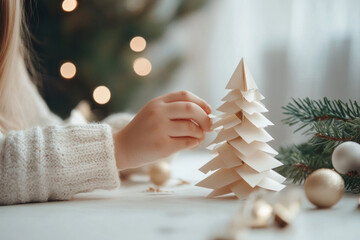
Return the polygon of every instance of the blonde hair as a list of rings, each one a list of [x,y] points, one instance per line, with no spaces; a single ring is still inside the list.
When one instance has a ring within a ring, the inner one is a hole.
[[[27,128],[27,117],[31,111],[31,95],[30,97],[27,91],[22,92],[24,84],[30,83],[29,73],[24,61],[29,59],[26,43],[28,40],[27,36],[28,31],[24,22],[25,18],[23,16],[23,0],[0,0],[0,132],[7,132],[10,130],[17,130]],[[28,61],[25,63],[30,66],[32,62]],[[24,104],[29,104],[30,106],[24,106]]]

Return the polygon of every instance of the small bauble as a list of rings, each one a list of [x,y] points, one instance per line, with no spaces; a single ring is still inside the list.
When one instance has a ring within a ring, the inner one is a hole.
[[[344,182],[342,178],[336,171],[329,169],[318,169],[312,173],[308,176],[305,182],[305,192],[307,197],[309,201],[319,208],[329,208],[336,204],[342,197],[344,192]]]
[[[334,149],[332,156],[332,163],[334,167],[339,173],[344,174],[345,174],[351,171],[360,171],[360,144],[359,144],[355,142],[349,141],[341,144]]]
[[[171,173],[169,163],[167,162],[160,162],[155,164],[150,167],[149,172],[151,182],[155,184],[156,185],[161,185],[165,184],[170,177]]]

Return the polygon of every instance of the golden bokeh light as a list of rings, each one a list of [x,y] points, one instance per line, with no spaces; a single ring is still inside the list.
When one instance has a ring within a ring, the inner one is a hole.
[[[96,103],[100,104],[104,104],[108,103],[111,97],[111,93],[109,89],[105,86],[97,86],[93,92],[93,98]]]
[[[66,12],[71,12],[75,10],[77,6],[78,5],[77,0],[64,0],[62,4],[62,9]]]
[[[143,37],[139,36],[137,36],[133,38],[132,39],[130,42],[130,47],[133,51],[138,52],[139,52],[143,51],[146,47],[146,41]]]
[[[63,78],[67,79],[71,79],[75,76],[76,72],[76,67],[73,63],[69,62],[66,62],[62,64],[60,68],[60,73]]]
[[[143,0],[128,0],[126,1],[125,2],[125,6],[128,10],[129,11],[133,13],[137,13],[144,9],[145,5],[145,1]]]
[[[136,74],[138,74],[140,76],[146,76],[151,73],[152,67],[152,66],[149,60],[145,58],[141,57],[135,60],[133,64],[133,68]]]

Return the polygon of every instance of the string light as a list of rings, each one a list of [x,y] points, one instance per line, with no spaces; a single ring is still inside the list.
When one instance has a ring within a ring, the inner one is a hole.
[[[75,76],[76,72],[76,66],[71,62],[66,62],[62,64],[60,68],[60,73],[63,78],[67,79],[71,79]]]
[[[146,46],[146,41],[143,37],[139,36],[137,36],[133,38],[132,39],[130,42],[130,47],[133,51],[138,52],[140,52],[144,50]]]
[[[138,74],[140,76],[146,76],[151,73],[152,67],[152,66],[149,60],[145,58],[141,57],[135,60],[133,64],[133,68],[136,74]]]
[[[77,6],[78,5],[77,0],[64,0],[62,4],[62,9],[66,12],[71,12],[75,10]]]
[[[97,86],[93,92],[93,98],[96,103],[100,104],[104,104],[108,103],[111,97],[111,93],[109,89],[105,86]]]

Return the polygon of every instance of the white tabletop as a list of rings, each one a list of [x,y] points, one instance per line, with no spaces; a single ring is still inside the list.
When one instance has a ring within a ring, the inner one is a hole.
[[[123,182],[120,189],[109,191],[100,190],[91,193],[79,194],[69,201],[17,205],[0,207],[0,239],[88,239],[182,239],[210,239],[219,232],[226,227],[234,213],[243,202],[234,198],[216,199],[210,199],[204,198],[210,191],[192,185],[205,177],[197,169],[212,158],[210,154],[197,152],[188,152],[178,155],[172,163],[172,169],[173,179],[158,193],[145,192],[151,184],[145,181],[135,181]],[[331,209],[325,210],[317,210],[306,201],[304,208],[292,224],[284,230],[273,228],[248,231],[247,239],[343,239],[360,239],[360,234],[357,230],[360,226],[360,212],[357,208],[357,201],[358,195],[350,194],[345,194],[341,201]],[[191,182],[191,185],[176,186],[178,178]],[[296,187],[291,185],[290,189]]]

